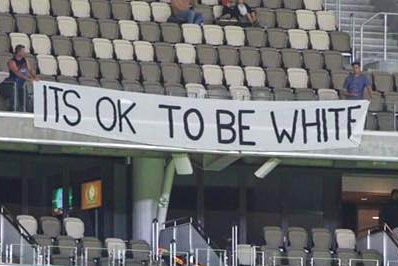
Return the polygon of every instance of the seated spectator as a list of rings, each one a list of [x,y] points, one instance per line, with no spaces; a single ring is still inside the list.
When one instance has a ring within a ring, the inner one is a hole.
[[[192,10],[192,4],[191,0],[171,0],[171,5],[173,12],[174,16],[173,16],[175,20],[176,20],[183,23],[187,23],[203,25],[204,21],[204,19],[203,15],[199,13]]]
[[[346,90],[345,95],[348,100],[360,100],[364,99],[365,91],[366,89],[368,92],[368,97],[371,98],[372,96],[372,87],[370,82],[366,76],[362,73],[360,63],[356,62],[355,62],[353,63],[352,64],[352,72],[346,79],[344,83],[344,89]]]
[[[239,21],[245,20],[245,19],[249,21],[252,25],[255,25],[257,22],[256,14],[255,13],[248,4],[245,3],[245,0],[238,0],[238,4],[235,7],[235,13],[238,14]]]
[[[238,18],[238,14],[236,13],[235,4],[234,0],[222,0],[222,3],[223,7],[221,19],[225,19]]]
[[[16,45],[14,56],[7,64],[9,71],[9,76],[3,83],[1,87],[0,92],[3,96],[9,100],[9,110],[16,109],[16,111],[22,111],[23,107],[22,105],[24,101],[24,85],[26,81],[38,80],[34,71],[29,64],[28,60],[25,57],[25,47],[22,45]]]

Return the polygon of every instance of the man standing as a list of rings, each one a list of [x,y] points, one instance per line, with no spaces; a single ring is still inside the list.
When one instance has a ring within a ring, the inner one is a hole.
[[[345,95],[348,100],[360,100],[364,99],[365,90],[367,90],[369,99],[371,99],[372,95],[372,87],[370,82],[367,78],[362,72],[361,70],[360,63],[356,62],[355,62],[353,63],[352,64],[352,72],[346,79],[344,83],[344,89],[346,90]]]
[[[188,23],[202,25],[204,22],[204,18],[202,14],[198,13],[191,9],[192,5],[191,0],[171,0],[171,5],[173,12],[174,16],[179,20],[183,21],[184,23]]]

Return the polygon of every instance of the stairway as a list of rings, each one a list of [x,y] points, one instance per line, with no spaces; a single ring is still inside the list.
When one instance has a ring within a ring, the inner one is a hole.
[[[341,0],[341,30],[347,32],[351,35],[352,28],[350,15],[353,13],[355,18],[355,43],[356,57],[359,61],[360,55],[360,25],[372,16],[377,13],[375,6],[372,5],[371,0]],[[364,29],[364,53],[363,57],[364,61],[364,65],[378,61],[384,60],[384,16],[379,16],[367,24]],[[398,41],[392,38],[392,34],[389,34],[387,40],[387,59],[398,62]],[[326,0],[326,9],[328,10],[335,11],[337,0]]]

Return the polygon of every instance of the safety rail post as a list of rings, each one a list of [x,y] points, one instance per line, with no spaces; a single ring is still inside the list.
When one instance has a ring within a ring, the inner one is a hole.
[[[337,11],[338,17],[338,31],[341,31],[341,0],[337,0],[338,12]]]
[[[387,59],[387,29],[388,25],[387,22],[388,24],[387,20],[388,22],[388,17],[387,13],[384,13],[384,61],[388,60]]]
[[[386,266],[387,254],[387,237],[386,232],[388,228],[387,224],[384,224],[383,233],[383,260],[384,266]]]
[[[152,254],[152,260],[154,261],[158,261],[159,256],[159,223],[157,219],[155,218],[152,222],[152,236],[151,240]]]
[[[173,240],[171,240],[169,250],[169,265],[172,266],[176,266],[176,242],[173,238]]]
[[[350,14],[351,24],[351,32],[352,50],[351,61],[354,62],[356,61],[356,39],[355,22],[355,18],[354,13],[352,13]]]
[[[371,232],[369,229],[367,232],[367,248],[368,250],[371,249],[370,246],[370,240],[371,242],[370,238]]]
[[[238,227],[237,225],[233,225],[232,228],[232,246],[231,250],[232,254],[231,253],[232,261],[232,266],[238,266],[237,250],[238,240]]]
[[[3,263],[6,261],[3,261],[3,257],[4,247],[5,249],[3,242],[4,244],[4,215],[3,206],[1,206],[0,212],[1,210],[0,217],[0,262]]]

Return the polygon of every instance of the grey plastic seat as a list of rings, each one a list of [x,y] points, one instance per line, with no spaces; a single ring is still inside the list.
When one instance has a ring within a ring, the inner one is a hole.
[[[162,37],[164,42],[173,43],[180,43],[182,40],[182,34],[181,29],[179,25],[175,23],[161,23],[160,26],[162,34]]]
[[[19,215],[16,217],[19,224],[24,230],[23,234],[25,235],[25,231],[31,236],[36,235],[38,230],[38,223],[36,219],[33,216],[29,215]]]
[[[365,129],[368,130],[372,130],[374,131],[378,129],[377,115],[375,113],[369,112],[367,114],[365,125]]]
[[[180,68],[178,64],[174,63],[162,63],[161,66],[161,70],[163,79],[163,83],[166,85],[175,84],[179,84],[181,83],[182,73]]]
[[[398,110],[398,93],[394,92],[389,92],[384,94],[386,105],[386,110],[389,112],[394,112],[397,108]]]
[[[219,58],[218,55],[217,49],[212,45],[202,44],[196,46],[196,51],[199,63],[199,64],[203,65],[208,64],[217,64]]]
[[[106,1],[98,0],[92,0],[90,1],[91,7],[91,11],[93,15],[93,18],[100,19],[110,19],[111,17],[111,7],[110,2]]]
[[[154,43],[154,47],[157,61],[159,62],[170,63],[175,62],[176,54],[174,46],[168,43]]]
[[[55,35],[51,37],[51,40],[53,49],[53,53],[55,56],[64,55],[71,56],[73,51],[72,44],[71,40],[69,38],[62,36]]]
[[[284,9],[285,8],[293,10],[302,9],[303,7],[303,0],[283,0]]]
[[[341,264],[339,265],[344,266],[354,266],[358,264],[358,261],[351,261],[350,263],[350,260],[354,259],[354,260],[359,258],[359,255],[353,250],[343,249],[345,250],[338,250],[337,253],[337,258],[340,259]]]
[[[141,72],[142,78],[145,83],[147,81],[152,82],[160,82],[161,72],[160,68],[158,64],[154,62],[141,62],[140,64],[141,68]]]
[[[331,234],[329,230],[324,228],[314,228],[311,230],[312,234],[313,248],[315,250],[328,250],[331,248],[332,238]]]
[[[393,91],[394,85],[393,77],[390,73],[386,72],[376,71],[372,73],[373,75],[373,82],[375,86],[375,89],[380,92],[385,93]]]
[[[301,68],[303,64],[302,59],[302,57],[298,51],[299,50],[288,48],[286,48],[281,50],[282,58],[284,67],[287,68]]]
[[[127,61],[121,61],[119,62],[120,66],[120,71],[123,78],[123,80],[132,81],[137,81],[140,79],[141,73],[140,67],[138,63],[134,61],[129,61],[131,60]]]
[[[94,50],[93,45],[90,39],[83,37],[74,37],[73,39],[72,37],[73,49],[76,57],[92,57],[93,55]]]
[[[164,95],[165,93],[164,87],[159,84],[160,83],[152,82],[144,82],[144,92],[149,94],[153,94]]]
[[[10,59],[12,59],[13,55],[11,53],[5,52],[1,53],[0,51],[0,71],[4,72],[8,72],[9,70],[7,64]]]
[[[260,64],[260,54],[258,49],[250,47],[241,47],[239,50],[240,57],[240,61],[242,66],[259,66]]]
[[[290,266],[301,266],[306,264],[307,258],[307,253],[302,249],[292,249],[287,251],[288,262]],[[307,100],[312,100],[310,99],[304,99]]]
[[[309,76],[312,89],[313,88],[319,89],[324,88],[329,88],[331,87],[330,83],[331,85],[330,77],[328,71],[321,69],[317,70],[312,70],[309,72]]]
[[[57,241],[58,239],[58,250],[59,254],[55,254],[51,256],[52,258],[51,257],[52,264],[57,265],[69,265],[75,261],[76,260],[77,252],[77,248],[76,243],[74,239],[68,236],[58,236]]]
[[[51,0],[51,6],[52,14],[55,16],[70,16],[71,12],[71,5],[69,0]]]
[[[143,87],[138,81],[124,80],[122,82],[123,89],[126,91],[128,91],[142,93],[144,92],[144,88]]]
[[[57,76],[56,79],[58,82],[68,84],[77,85],[79,84],[76,78],[74,77],[61,76]]]
[[[341,52],[345,52],[347,53],[351,52],[351,45],[350,36],[348,33],[339,31],[332,31],[334,32],[330,32],[330,36],[332,48],[333,50]]]
[[[378,129],[381,131],[396,131],[396,128],[394,128],[394,113],[388,112],[379,112],[378,114],[377,112]]]
[[[277,28],[267,29],[268,36],[268,40],[270,47],[274,48],[279,49],[287,48],[288,40],[288,36],[286,32],[281,29]]]
[[[303,228],[299,227],[289,227],[288,230],[287,235],[289,243],[288,248],[289,249],[300,249],[302,250],[307,247],[308,243],[308,235],[307,231]]]
[[[247,42],[249,46],[258,48],[266,46],[267,42],[267,35],[266,31],[260,28],[252,27],[249,27],[245,28],[245,31]]]
[[[356,238],[355,234],[352,230],[348,229],[336,229],[335,232],[336,243],[337,245],[338,251],[340,250],[344,250],[348,249],[350,250],[354,250],[356,245]]]
[[[280,53],[274,48],[261,48],[260,50],[262,65],[265,68],[277,68],[281,67],[282,63],[282,57]]]
[[[98,61],[100,68],[101,77],[110,80],[115,80],[119,79],[120,75],[120,69],[119,64],[116,60],[110,59],[101,59]]]
[[[256,8],[261,6],[262,2],[262,0],[250,0],[246,2],[251,8]]]
[[[376,93],[372,95],[372,100],[371,98],[368,110],[372,112],[379,112],[383,111],[384,107],[384,99],[380,94],[376,94]]]
[[[252,99],[252,100],[257,101],[273,101],[273,95],[269,89],[270,88],[264,87],[262,88],[252,88],[252,93],[251,91]]]
[[[18,32],[29,34],[31,34],[36,33],[37,29],[36,20],[34,16],[26,14],[15,14],[15,18]]]
[[[317,90],[319,100],[338,100],[339,98],[337,91],[332,89],[324,89],[322,88]]]
[[[312,255],[311,261],[311,265],[318,266],[331,266],[334,261],[330,252],[331,251],[325,250],[313,250],[311,255]]]
[[[204,18],[204,24],[214,24],[214,21],[213,8],[209,6],[205,5],[195,5],[194,7],[194,11],[202,14]]]
[[[88,38],[97,38],[99,35],[99,29],[98,25],[97,20],[90,18],[80,18],[77,20],[78,24],[80,33],[80,36]]]
[[[87,261],[88,265],[96,265],[97,261],[101,258],[102,254],[103,248],[102,242],[97,238],[93,237],[84,237],[81,241],[81,246],[82,244],[83,251],[86,257],[85,258]]]
[[[297,20],[295,12],[292,11],[288,9],[279,9],[277,10],[276,11],[276,17],[278,28],[286,29],[293,29],[297,28]],[[294,0],[289,0],[292,1],[296,1]]]
[[[257,16],[259,24],[263,27],[270,28],[275,28],[276,24],[276,19],[275,12],[272,10],[268,8],[257,8],[256,11]]]
[[[215,99],[220,99],[227,100],[231,99],[231,96],[229,91],[222,85],[212,85],[214,86],[209,85],[208,87],[207,85],[208,90],[207,92],[208,98]]]
[[[296,96],[295,100],[304,101],[312,101],[317,99],[315,94],[313,90],[311,89],[303,88],[305,89],[296,89],[295,92],[295,96]],[[303,251],[302,247],[300,250],[299,248],[300,253],[298,253],[300,256],[301,259],[303,257],[301,252]],[[299,261],[295,260],[294,259],[294,263],[296,263]],[[295,251],[295,249],[291,250],[294,251]]]
[[[263,0],[263,6],[267,8],[275,9],[283,7],[282,6],[282,0]]]
[[[332,72],[331,70],[331,75],[333,87],[334,89],[339,90],[344,89],[344,85],[345,79],[349,76],[349,72],[344,70],[333,70]]]
[[[123,90],[123,88],[119,81],[115,79],[109,79],[103,78],[100,80],[100,84],[102,88],[110,89],[115,90]]]
[[[7,34],[3,33],[0,33],[0,53],[9,52],[11,48],[11,45],[10,40]]]
[[[332,51],[324,51],[323,56],[324,54],[324,58],[325,64],[326,69],[333,71],[334,70],[339,70],[343,69],[343,58],[340,52]]]
[[[0,13],[0,32],[3,33],[7,33],[14,32],[15,30],[16,24],[15,26],[15,21],[14,17],[10,14],[6,13]]]
[[[180,84],[172,84],[170,85],[165,85],[165,94],[169,96],[183,97],[187,97],[187,92],[184,87]]]
[[[58,31],[58,25],[54,17],[47,15],[38,15],[37,17],[36,15],[37,29],[38,33],[47,35],[49,36],[56,35]]]
[[[266,71],[268,83],[268,87],[273,88],[286,88],[287,86],[287,78],[286,74],[284,70],[280,68],[267,68]]]
[[[183,78],[185,84],[190,83],[202,83],[202,80],[203,78],[200,66],[199,66],[195,64],[183,64],[181,66]]]
[[[271,248],[278,248],[283,246],[283,233],[281,228],[276,226],[267,226],[263,228],[264,238],[265,242],[265,246]]]
[[[99,65],[97,61],[93,58],[78,58],[78,62],[80,73],[81,76],[89,78],[94,78],[94,79],[99,77]]]
[[[140,31],[142,38],[142,40],[152,42],[159,42],[160,40],[160,29],[157,23],[153,22],[140,22],[139,25]]]
[[[97,79],[85,77],[80,77],[79,80],[79,84],[83,86],[98,87],[96,88],[100,87],[100,85]]]
[[[324,65],[324,58],[320,52],[315,50],[304,50],[303,53],[303,60],[305,68],[309,70],[323,69]]]
[[[112,13],[113,18],[117,20],[130,20],[132,16],[132,9],[129,2],[123,1],[111,1]]]
[[[34,235],[33,238],[38,244],[39,245],[44,248],[48,247],[53,245],[52,238],[46,235],[38,234],[40,235]]]
[[[119,37],[119,27],[118,23],[114,20],[108,19],[100,19],[98,22],[101,35],[102,38],[110,39],[111,40],[118,39]]]
[[[217,48],[219,56],[220,65],[238,65],[239,63],[239,58],[238,51],[235,47],[229,46],[219,46]]]

